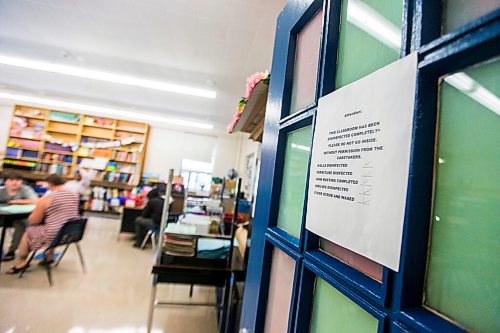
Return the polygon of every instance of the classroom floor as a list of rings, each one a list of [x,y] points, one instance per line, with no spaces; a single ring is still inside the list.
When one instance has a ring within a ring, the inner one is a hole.
[[[133,333],[146,332],[147,316],[150,297],[152,254],[151,247],[141,250],[132,247],[132,243],[124,234],[118,242],[117,235],[120,219],[90,217],[85,236],[81,245],[87,268],[87,274],[82,273],[76,249],[71,247],[58,267],[53,270],[54,287],[50,287],[44,269],[34,264],[22,279],[3,273],[12,265],[11,261],[2,263],[0,278],[0,333],[35,332],[70,333]],[[156,308],[154,316],[153,333],[195,332],[216,332],[216,312],[214,307],[171,307]],[[189,301],[189,286],[171,285],[159,285],[158,294],[161,300]],[[195,287],[192,300],[200,302],[215,302],[215,292],[213,288]],[[6,245],[10,243],[10,239],[6,239]]]

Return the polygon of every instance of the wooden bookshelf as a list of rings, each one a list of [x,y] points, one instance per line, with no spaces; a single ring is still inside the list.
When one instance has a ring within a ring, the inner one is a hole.
[[[71,179],[77,166],[87,169],[93,174],[93,185],[126,189],[131,188],[139,184],[142,174],[149,131],[148,124],[119,119],[109,118],[70,112],[15,105],[8,135],[8,142],[3,163],[3,171],[14,169],[29,179],[41,180],[50,173],[58,173],[67,179]],[[106,163],[104,168],[93,167],[93,161],[98,159],[102,163]],[[114,145],[109,148],[110,142],[118,142],[122,145]]]

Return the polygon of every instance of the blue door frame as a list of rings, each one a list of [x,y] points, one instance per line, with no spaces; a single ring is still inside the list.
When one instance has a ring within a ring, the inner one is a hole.
[[[342,0],[290,0],[278,17],[271,77],[266,114],[257,202],[241,324],[249,332],[262,332],[264,327],[273,247],[277,248],[291,257],[296,264],[288,328],[288,332],[308,332],[310,322],[315,278],[319,276],[379,320],[378,332],[465,332],[459,326],[422,307],[432,204],[439,78],[443,76],[498,56],[500,51],[500,9],[488,14],[448,34],[441,36],[441,2],[434,0],[408,0],[404,2],[401,57],[413,52],[418,52],[418,68],[414,122],[400,268],[397,273],[385,268],[381,283],[370,278],[359,271],[319,250],[319,237],[305,229],[306,204],[304,207],[300,238],[293,237],[277,226],[277,222],[286,138],[287,133],[311,124],[313,135],[318,98],[334,91]],[[322,31],[315,103],[298,112],[289,115],[297,34],[322,7],[323,11]]]

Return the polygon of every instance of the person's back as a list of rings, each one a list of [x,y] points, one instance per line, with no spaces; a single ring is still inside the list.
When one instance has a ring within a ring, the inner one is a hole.
[[[39,248],[43,246],[47,246],[54,239],[58,232],[65,223],[70,220],[79,218],[79,213],[78,209],[79,205],[79,197],[76,193],[64,190],[54,191],[46,195],[50,199],[50,203],[46,209],[44,216],[42,227],[39,230],[41,235],[37,237],[31,237],[34,248]]]
[[[161,223],[161,219],[163,211],[164,199],[160,195],[159,189],[153,189],[147,194],[148,199],[148,203],[143,210],[142,215],[135,220],[136,238],[134,245],[135,248],[141,246],[142,239],[145,238],[146,230],[158,227]]]
[[[151,218],[152,219],[155,226],[161,225],[160,224],[163,211],[164,199],[161,197],[155,197],[157,198],[150,199],[147,204],[143,211],[143,212],[142,216],[146,218]]]

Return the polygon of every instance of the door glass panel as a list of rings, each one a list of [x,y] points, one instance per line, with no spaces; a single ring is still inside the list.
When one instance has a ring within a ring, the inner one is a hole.
[[[343,247],[333,243],[325,239],[321,238],[320,241],[320,249],[326,253],[342,261],[352,267],[358,270],[374,279],[378,281],[382,281],[383,273],[383,266],[363,256],[349,250]]]
[[[378,326],[378,320],[321,278],[317,278],[314,294],[314,299],[310,331],[312,333],[328,333],[332,332],[353,333],[377,332]]]
[[[294,67],[292,92],[291,99],[290,114],[301,110],[312,104],[315,100],[317,74],[319,54],[322,26],[323,11],[321,9],[302,29],[297,36],[297,42]]]
[[[499,8],[500,8],[500,0],[476,0],[472,1],[468,0],[443,0],[443,24],[442,29],[444,34],[455,30],[465,24],[474,20]]]
[[[500,71],[500,64],[498,60],[487,63],[447,77],[441,85],[440,96],[440,116],[438,138],[435,196],[427,279],[424,304],[474,331],[481,332],[500,332],[500,321],[498,317],[498,307],[500,303],[500,244],[499,240],[500,230],[500,179],[499,175],[500,157],[500,82],[498,78]]]
[[[289,133],[286,140],[285,159],[284,163],[283,176],[277,225],[295,237],[300,237],[301,226],[307,176],[308,164],[311,142],[311,125],[299,130]]]
[[[341,87],[353,82],[398,59],[401,46],[401,31],[403,11],[403,0],[343,0],[338,60],[336,79],[336,88]]]
[[[295,261],[277,248],[274,248],[272,262],[269,288],[265,327],[265,332],[275,333],[287,332],[293,285],[295,266]]]

